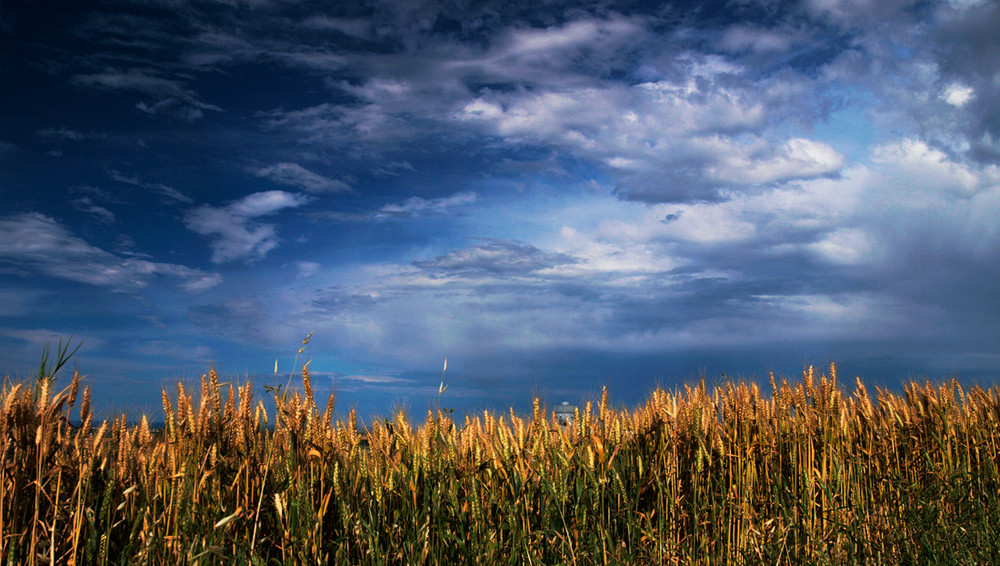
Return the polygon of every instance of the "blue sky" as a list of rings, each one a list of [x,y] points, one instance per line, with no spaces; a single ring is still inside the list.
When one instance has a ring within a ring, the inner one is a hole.
[[[108,411],[157,412],[161,387],[199,376],[213,363],[228,379],[284,383],[304,336],[317,390],[338,392],[338,409],[384,414],[401,405],[418,414],[436,400],[443,359],[448,358],[446,405],[463,409],[527,407],[534,393],[553,403],[585,399],[607,384],[617,402],[637,403],[653,388],[722,375],[763,378],[837,361],[843,372],[888,385],[914,375],[995,383],[1000,365],[1000,98],[1000,7],[989,1],[840,0],[676,2],[317,2],[286,0],[103,1],[0,5],[0,355],[9,376],[30,375],[45,343],[73,335],[84,342],[76,361]]]

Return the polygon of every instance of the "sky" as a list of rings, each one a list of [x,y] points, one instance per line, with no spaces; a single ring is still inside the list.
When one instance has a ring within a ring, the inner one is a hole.
[[[338,410],[385,415],[401,407],[418,416],[437,403],[463,411],[529,407],[534,394],[551,404],[586,401],[607,385],[613,402],[634,406],[655,387],[742,377],[766,383],[768,371],[795,378],[805,366],[839,363],[841,379],[895,385],[913,376],[995,384],[1000,368],[1000,4],[987,0],[754,0],[654,2],[516,1],[110,0],[0,3],[0,372],[14,379],[36,373],[43,344],[83,340],[74,360],[105,411],[159,414],[160,390],[217,368],[225,381],[277,386],[308,361],[317,395],[335,392]]]

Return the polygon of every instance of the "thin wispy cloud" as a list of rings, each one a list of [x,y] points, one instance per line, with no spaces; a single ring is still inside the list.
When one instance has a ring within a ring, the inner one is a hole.
[[[414,196],[400,202],[387,204],[374,214],[374,218],[404,218],[427,214],[443,213],[453,209],[474,203],[479,199],[478,195],[473,192],[464,192],[445,197],[430,199]]]
[[[522,242],[502,241],[493,241],[465,248],[430,260],[414,262],[417,267],[443,275],[461,275],[486,274],[500,276],[532,274],[561,265],[574,263],[578,261],[569,255],[542,251],[534,246]]]
[[[88,284],[119,292],[134,292],[146,287],[154,277],[165,276],[181,280],[179,286],[187,291],[196,292],[207,290],[222,282],[221,275],[176,264],[154,262],[128,257],[122,257],[90,245],[54,219],[39,213],[26,213],[0,219],[0,262],[54,278]]]
[[[185,121],[192,122],[203,117],[205,110],[219,112],[224,111],[220,107],[200,101],[197,93],[185,87],[182,81],[161,76],[156,71],[132,68],[127,70],[109,69],[96,73],[77,75],[72,80],[75,84],[98,89],[132,91],[145,94],[154,97],[148,101],[144,100],[136,103],[134,107],[147,114],[166,114]]]
[[[71,201],[73,207],[92,216],[98,221],[105,224],[110,224],[114,223],[116,219],[114,214],[107,209],[94,203],[89,197],[82,197]]]
[[[252,170],[254,174],[277,183],[298,188],[313,193],[336,193],[352,191],[350,185],[339,179],[333,179],[316,173],[307,169],[296,163],[284,162]]]
[[[137,187],[154,191],[159,197],[161,201],[168,204],[172,203],[193,204],[193,199],[173,187],[160,183],[152,183],[143,181],[134,176],[129,176],[115,170],[111,170],[109,174],[112,179],[118,182]]]

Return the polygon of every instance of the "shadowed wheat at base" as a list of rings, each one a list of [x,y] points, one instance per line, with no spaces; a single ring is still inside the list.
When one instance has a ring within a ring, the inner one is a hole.
[[[346,421],[332,422],[334,397],[318,412],[306,362],[300,367],[301,391],[275,387],[273,416],[248,384],[221,384],[214,369],[202,377],[198,397],[181,385],[162,395],[165,429],[153,432],[146,417],[131,426],[124,417],[94,426],[88,387],[77,414],[80,373],[61,391],[52,386],[57,368],[44,366],[34,387],[6,380],[1,393],[0,562],[11,564],[229,564],[412,564],[416,563],[751,564],[985,563],[1000,554],[1000,389],[911,382],[898,394],[877,387],[873,396],[858,378],[849,392],[838,383],[835,365],[821,376],[808,369],[797,382],[771,376],[767,397],[754,382],[728,382],[709,390],[703,383],[671,392],[657,389],[635,409],[612,408],[606,391],[563,428],[537,398],[531,414],[481,412],[455,422],[439,402],[447,387],[442,376],[438,403],[422,423],[411,423],[402,412],[360,427],[353,409]]]

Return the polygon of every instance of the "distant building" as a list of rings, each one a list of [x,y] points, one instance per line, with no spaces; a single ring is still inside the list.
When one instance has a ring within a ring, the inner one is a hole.
[[[569,427],[573,422],[578,408],[565,401],[555,408],[554,413],[557,424],[562,427]]]

